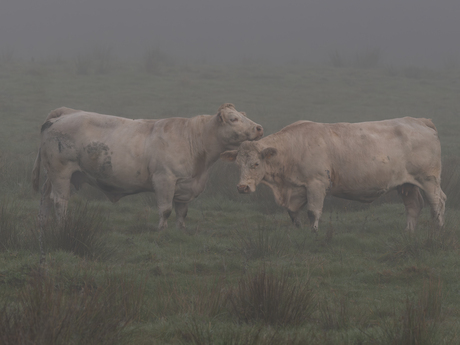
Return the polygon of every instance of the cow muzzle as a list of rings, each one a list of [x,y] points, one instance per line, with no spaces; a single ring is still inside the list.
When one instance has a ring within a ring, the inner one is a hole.
[[[251,190],[249,186],[250,185],[238,184],[237,187],[238,192],[242,194],[247,194],[251,192]]]

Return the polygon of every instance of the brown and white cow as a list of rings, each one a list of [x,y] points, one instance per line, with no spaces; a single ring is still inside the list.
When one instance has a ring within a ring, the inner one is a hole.
[[[347,199],[369,202],[392,190],[397,189],[403,200],[406,209],[407,221],[406,230],[413,231],[424,202],[420,190],[424,191],[431,208],[432,216],[440,227],[444,225],[445,195],[440,187],[441,165],[441,148],[437,130],[430,119],[405,117],[401,118],[374,122],[325,124],[306,121],[299,121],[257,142],[245,142],[236,150],[224,152],[221,156],[226,161],[236,161],[240,169],[240,181],[237,187],[240,193],[254,192],[258,184],[262,182],[271,188],[278,204],[286,208],[294,224],[300,227],[299,212],[306,204],[313,232],[317,230],[326,194]]]
[[[50,113],[41,129],[41,143],[33,170],[33,186],[36,191],[39,187],[40,164],[42,163],[47,173],[47,178],[43,186],[39,215],[40,223],[44,225],[53,204],[58,218],[62,219],[66,212],[72,184],[78,189],[84,182],[101,189],[111,201],[115,202],[124,196],[144,192],[155,192],[160,215],[159,230],[165,229],[174,202],[178,227],[184,227],[189,202],[195,198],[204,190],[210,167],[224,151],[237,148],[245,140],[259,140],[263,135],[263,128],[246,117],[245,113],[237,111],[232,104],[226,103],[221,106],[216,115],[202,115],[189,118],[145,119],[131,119],[65,108],[56,109]]]

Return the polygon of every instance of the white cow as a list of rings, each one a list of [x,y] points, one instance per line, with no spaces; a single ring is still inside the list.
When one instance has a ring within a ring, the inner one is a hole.
[[[44,225],[53,204],[58,218],[62,219],[66,212],[72,183],[78,190],[84,182],[100,189],[113,202],[118,201],[121,197],[142,192],[155,192],[160,216],[159,231],[167,227],[167,220],[171,213],[174,201],[178,227],[184,227],[189,202],[195,198],[204,190],[210,168],[222,152],[231,149],[235,149],[245,140],[259,140],[263,135],[263,128],[246,117],[245,113],[237,111],[231,103],[221,105],[216,115],[203,115],[190,118],[144,119],[135,120],[65,108],[56,109],[50,113],[41,129],[41,142],[33,170],[33,185],[35,190],[39,190],[39,179],[41,162],[47,172],[47,178],[43,186],[39,213],[40,225]]]
[[[307,121],[299,121],[288,126],[283,129],[256,142],[245,142],[236,150],[224,152],[221,156],[226,161],[236,161],[240,169],[240,181],[237,187],[240,193],[254,192],[258,184],[262,182],[271,188],[278,204],[286,208],[294,224],[300,227],[299,212],[306,204],[312,229],[316,233],[326,194],[363,202],[371,202],[379,196],[397,188],[406,208],[407,222],[406,230],[413,231],[424,202],[420,190],[424,191],[431,208],[432,216],[441,228],[444,223],[445,202],[446,197],[440,187],[441,175],[441,148],[437,131],[431,120],[407,117],[382,121],[355,123],[342,123],[326,124]]]

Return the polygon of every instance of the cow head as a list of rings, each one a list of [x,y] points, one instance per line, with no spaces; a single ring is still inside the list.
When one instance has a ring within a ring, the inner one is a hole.
[[[259,148],[257,143],[249,142],[243,142],[238,150],[233,150],[227,151],[221,154],[221,159],[228,161],[235,161],[239,167],[240,171],[240,180],[237,186],[238,191],[245,194],[255,192],[257,185],[261,182],[265,175],[266,171],[266,165],[272,157],[274,157],[277,153],[276,148],[271,147]]]
[[[237,148],[243,141],[260,139],[263,135],[263,127],[247,118],[245,112],[238,112],[231,103],[225,103],[220,107],[216,116],[218,124],[218,136],[225,147],[227,149]]]

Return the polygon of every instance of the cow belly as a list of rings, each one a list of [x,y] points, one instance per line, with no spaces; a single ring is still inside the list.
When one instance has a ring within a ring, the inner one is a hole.
[[[330,194],[336,197],[351,200],[363,202],[368,203],[372,202],[382,195],[388,192],[388,189],[368,189],[366,190],[349,190],[333,191],[332,190]]]
[[[104,179],[98,174],[93,174],[90,172],[81,171],[77,171],[73,173],[71,180],[72,184],[76,187],[77,191],[83,183],[87,183],[90,185],[100,189],[105,193],[121,195],[125,195],[136,194],[142,192],[148,191],[152,191],[152,188],[150,188],[136,179],[134,178],[129,178],[119,179],[114,176]]]

